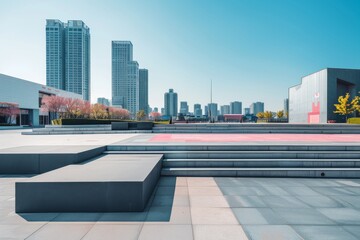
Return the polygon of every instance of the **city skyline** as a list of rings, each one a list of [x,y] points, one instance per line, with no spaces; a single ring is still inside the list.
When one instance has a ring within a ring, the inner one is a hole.
[[[210,79],[213,79],[213,101],[221,105],[227,104],[235,99],[240,99],[244,106],[249,106],[252,102],[259,101],[266,103],[266,110],[276,111],[283,109],[283,99],[287,97],[289,87],[297,84],[304,75],[327,67],[350,68],[359,68],[360,41],[360,31],[358,25],[360,13],[360,3],[356,1],[301,1],[261,1],[255,2],[241,1],[233,2],[183,1],[179,2],[169,1],[110,1],[105,4],[96,1],[86,4],[85,1],[64,1],[49,1],[45,4],[40,1],[1,1],[0,18],[0,27],[7,29],[6,24],[10,22],[14,25],[19,25],[26,21],[27,28],[11,28],[6,38],[0,39],[0,73],[30,80],[42,84],[46,84],[46,68],[44,26],[46,19],[77,19],[82,20],[91,28],[92,42],[91,51],[92,103],[99,97],[111,98],[111,41],[118,39],[132,41],[136,48],[134,58],[150,71],[149,102],[150,107],[163,107],[163,93],[170,88],[176,89],[180,100],[187,100],[189,104],[199,103],[204,106],[210,101]],[[25,34],[27,39],[23,40]]]

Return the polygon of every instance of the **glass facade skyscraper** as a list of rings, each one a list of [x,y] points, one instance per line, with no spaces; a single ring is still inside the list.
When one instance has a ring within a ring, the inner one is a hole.
[[[130,111],[134,116],[139,109],[139,66],[137,62],[133,60],[133,44],[129,41],[112,41],[112,104],[115,106],[124,108]]]
[[[149,113],[148,94],[148,70],[146,69],[139,69],[139,110],[144,110],[145,114],[148,115]]]
[[[173,89],[169,89],[169,92],[166,92],[164,95],[164,115],[176,117],[178,112],[178,96],[176,92],[175,93]]]
[[[90,92],[90,31],[83,21],[79,20],[70,20],[66,23],[64,23],[59,20],[48,19],[46,23],[46,69],[47,85],[53,87],[76,93],[82,95],[83,99],[89,101],[91,97]]]

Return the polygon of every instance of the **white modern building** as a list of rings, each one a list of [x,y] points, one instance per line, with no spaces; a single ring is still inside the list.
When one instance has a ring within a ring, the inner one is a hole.
[[[91,99],[90,78],[90,30],[82,20],[70,20],[66,23],[61,22],[60,20],[48,19],[46,22],[46,84],[48,86],[76,93],[81,94],[83,99],[88,101]]]
[[[7,103],[13,103],[18,105],[20,109],[20,114],[17,120],[17,125],[26,125],[37,126],[42,125],[49,124],[50,121],[48,112],[44,112],[40,110],[42,97],[45,96],[55,95],[69,98],[73,98],[82,99],[82,95],[66,91],[25,80],[17,78],[2,74],[0,74],[0,102]]]
[[[184,114],[182,115],[187,115],[189,112],[189,107],[187,101],[181,101],[180,104],[180,113]]]
[[[130,111],[134,116],[139,109],[139,66],[137,62],[133,60],[133,44],[129,41],[112,41],[112,105],[117,107],[121,107],[126,109]]]
[[[337,123],[345,122],[345,116],[339,115],[334,113],[335,108],[334,104],[338,103],[338,97],[346,95],[346,92],[350,94],[351,99],[355,96],[359,94],[360,88],[360,69],[327,68],[303,77],[300,84],[289,88],[289,123],[324,123],[336,121]],[[349,117],[356,116],[355,112],[354,114],[347,116]]]
[[[230,114],[230,105],[224,105],[220,107],[220,114],[222,115],[226,114]]]

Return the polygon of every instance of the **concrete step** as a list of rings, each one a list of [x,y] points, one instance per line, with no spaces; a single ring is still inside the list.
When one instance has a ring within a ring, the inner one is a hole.
[[[356,167],[360,168],[360,159],[164,159],[162,163],[164,168],[231,168],[252,168],[256,167],[267,168],[310,168],[352,168]]]
[[[147,154],[164,154],[164,158],[169,159],[360,159],[360,151],[107,151],[104,153],[119,154]]]
[[[153,129],[153,133],[292,133],[313,134],[359,134],[360,130],[358,129],[338,129],[340,130],[332,129],[307,129],[301,130],[293,129],[295,130],[289,129],[237,129],[215,130],[209,129],[199,130],[195,129],[173,130],[163,130]]]
[[[275,177],[285,177],[326,178],[360,178],[360,168],[163,168],[161,172],[162,176],[174,176],[209,177]]]
[[[63,135],[82,134],[125,134],[144,133],[152,133],[152,131],[150,130],[118,130],[120,131],[114,130],[96,130],[86,131],[80,130],[82,131],[62,131],[34,132],[23,132],[20,134],[25,135]]]
[[[336,145],[332,144],[322,145],[258,145],[233,145],[229,144],[223,145],[217,145],[213,144],[205,145],[166,145],[160,144],[162,145],[107,145],[107,151],[360,151],[360,145]]]
[[[91,129],[98,128],[111,128],[111,125],[109,124],[88,124],[86,125],[45,125],[45,128],[52,129],[69,128],[93,128]]]

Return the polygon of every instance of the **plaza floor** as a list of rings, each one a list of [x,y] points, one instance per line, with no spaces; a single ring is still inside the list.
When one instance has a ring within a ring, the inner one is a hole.
[[[232,178],[210,178],[162,177],[159,182],[157,188],[150,201],[146,211],[137,213],[50,213],[18,214],[14,213],[14,182],[26,178],[19,178],[0,176],[0,239],[157,239],[177,239],[181,240],[194,239],[214,240],[227,239],[279,240],[302,239],[327,240],[332,239],[351,240],[360,239],[360,179],[320,179]]]
[[[137,213],[51,213],[15,214],[15,182],[27,179],[32,176],[11,176],[1,175],[0,180],[0,239],[152,239],[161,240],[182,239],[180,240],[195,239],[217,240],[226,239],[280,240],[303,239],[309,240],[334,239],[349,240],[360,239],[360,179],[313,179],[291,178],[222,178],[162,177],[145,211]],[[35,136],[21,135],[19,130],[0,131],[0,148],[37,145],[68,145],[147,144],[151,145],[174,144],[289,144],[321,144],[360,145],[360,135],[321,135],[299,134],[295,136],[288,134],[233,134],[229,135],[215,134],[120,134]]]

